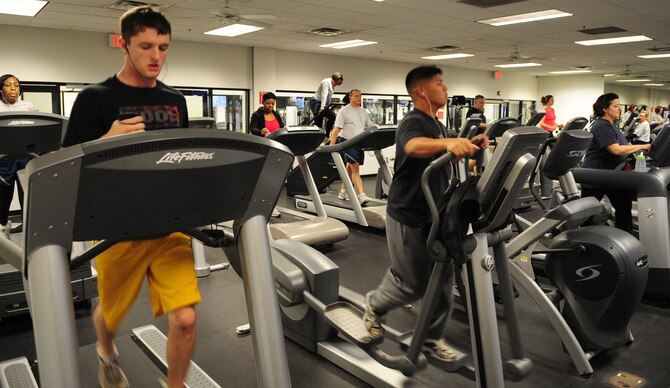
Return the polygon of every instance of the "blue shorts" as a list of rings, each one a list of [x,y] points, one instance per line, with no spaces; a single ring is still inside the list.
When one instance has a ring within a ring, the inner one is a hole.
[[[364,165],[365,153],[361,148],[357,147],[351,147],[346,149],[341,152],[342,157],[346,163],[357,163],[360,165]],[[348,140],[338,136],[336,143],[340,143],[346,140]]]
[[[0,160],[0,184],[7,186],[12,186],[17,179],[17,171],[25,168],[27,164],[30,159],[25,159],[21,160]]]

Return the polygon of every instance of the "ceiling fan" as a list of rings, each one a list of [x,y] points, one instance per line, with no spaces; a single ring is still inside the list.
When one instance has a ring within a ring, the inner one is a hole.
[[[242,23],[247,20],[256,22],[259,21],[263,21],[278,20],[277,16],[269,13],[255,14],[241,14],[239,10],[235,8],[230,7],[228,2],[225,2],[223,8],[211,10],[209,11],[214,17],[221,21],[230,23],[231,24],[238,23]]]
[[[636,73],[632,70],[630,65],[625,65],[625,69],[623,71],[616,73],[610,74],[606,74],[603,76],[608,77],[618,77],[639,78],[645,78],[650,77],[650,74]]]
[[[541,60],[545,60],[547,58],[539,57],[534,57],[523,55],[518,49],[514,49],[516,50],[506,56],[502,57],[491,57],[486,59],[496,61],[504,61],[514,63],[528,62]]]

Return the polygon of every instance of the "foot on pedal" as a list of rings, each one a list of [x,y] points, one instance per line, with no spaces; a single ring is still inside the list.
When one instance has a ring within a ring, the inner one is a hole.
[[[370,303],[370,294],[368,293],[365,298],[365,310],[363,319],[365,324],[366,329],[373,340],[376,340],[384,337],[385,332],[380,321],[379,317],[373,310]]]
[[[457,360],[457,354],[447,343],[444,339],[438,339],[438,340],[427,338],[424,342],[423,351],[434,358],[440,361],[447,362],[453,362]]]

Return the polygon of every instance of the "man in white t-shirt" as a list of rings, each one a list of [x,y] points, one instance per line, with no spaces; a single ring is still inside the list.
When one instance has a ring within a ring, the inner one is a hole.
[[[359,89],[354,89],[349,92],[350,103],[338,111],[331,136],[330,144],[333,145],[351,138],[361,133],[367,128],[373,125],[365,109],[361,107],[362,95]],[[362,180],[360,176],[360,167],[364,162],[365,153],[360,147],[351,147],[346,149],[341,153],[346,163],[346,169],[356,191],[359,203],[364,204],[369,200],[363,190]],[[344,200],[348,199],[343,183],[338,198]]]
[[[335,88],[343,83],[343,76],[340,72],[335,72],[328,78],[323,79],[319,85],[319,86],[310,100],[310,110],[314,116],[314,124],[322,128],[324,118],[326,121],[326,133],[329,134],[331,132],[335,115],[331,109],[328,109]]]

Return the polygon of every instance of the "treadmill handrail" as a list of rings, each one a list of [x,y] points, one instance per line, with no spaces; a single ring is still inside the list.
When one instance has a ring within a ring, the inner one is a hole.
[[[342,152],[344,150],[358,145],[372,136],[382,138],[386,140],[389,135],[389,131],[393,131],[394,135],[393,138],[393,142],[385,141],[387,142],[379,142],[374,146],[371,145],[364,147],[370,149],[382,149],[395,144],[395,127],[391,128],[380,128],[376,126],[368,127],[361,133],[340,143],[333,145],[325,145],[317,148],[315,152],[324,153]]]
[[[324,129],[316,126],[308,126],[290,127],[286,126],[268,134],[266,138],[283,144],[290,149],[294,156],[304,155],[314,151],[317,147],[323,143],[326,135]]]
[[[24,277],[31,252],[45,245],[70,246],[73,239],[84,241],[98,239],[136,239],[174,232],[239,217],[244,221],[260,214],[268,218],[294,157],[288,148],[277,142],[237,133],[210,129],[171,129],[138,133],[98,140],[66,148],[44,155],[29,162],[25,170],[30,183],[26,189],[27,203],[24,210],[24,233],[30,233],[24,248]],[[164,195],[171,193],[170,182],[177,177],[192,180],[209,176],[214,183],[208,186],[208,194],[200,194],[211,203],[191,203],[180,196]],[[153,195],[161,200],[150,202],[154,213],[149,222],[131,222],[136,213],[145,210],[131,197],[137,198],[143,195]],[[262,177],[254,177],[254,185],[243,186],[239,180],[245,175],[237,170],[247,162],[260,171],[267,171]],[[103,188],[111,191],[117,206],[100,206],[90,197]],[[119,178],[109,181],[112,171],[116,177],[130,177],[136,185]],[[89,185],[84,199],[77,183]],[[235,206],[225,204],[225,199],[237,201]],[[77,199],[72,201],[61,201],[58,196]],[[151,173],[145,173],[139,181],[138,169]],[[271,173],[271,168],[282,173]],[[247,203],[248,208],[239,208]]]
[[[662,168],[653,169],[647,172],[623,171],[617,170],[585,168],[581,167],[573,170],[575,181],[583,185],[587,185],[600,188],[619,189],[629,190],[637,193],[638,198],[643,197],[668,197],[668,185],[670,182],[670,169]]]

